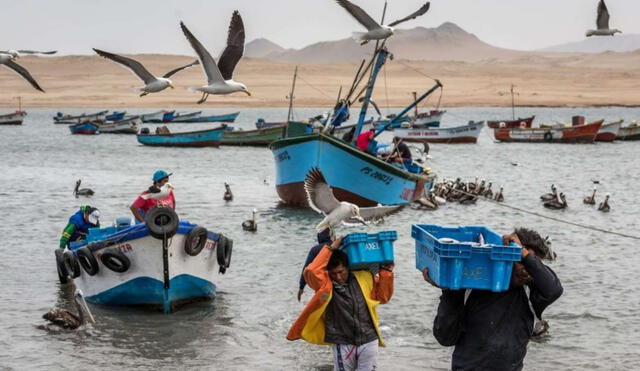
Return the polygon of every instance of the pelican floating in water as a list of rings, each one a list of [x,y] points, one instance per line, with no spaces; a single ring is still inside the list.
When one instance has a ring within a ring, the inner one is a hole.
[[[182,22],[180,24],[183,32],[196,53],[200,64],[207,79],[207,85],[191,89],[203,93],[202,98],[196,103],[200,104],[206,101],[209,94],[219,95],[237,92],[243,92],[251,96],[245,84],[232,80],[234,70],[237,64],[242,57],[244,52],[245,33],[242,19],[238,11],[234,11],[229,28],[226,48],[221,55],[217,64],[211,55]]]
[[[544,202],[543,206],[550,209],[564,209],[568,206],[564,193],[561,192],[556,199],[551,200]]]
[[[604,212],[608,212],[610,211],[610,207],[608,203],[609,197],[610,199],[610,194],[607,193],[605,197],[604,201],[601,202],[598,208],[598,210]]]
[[[26,69],[15,62],[16,59],[19,58],[19,52],[12,50],[11,51],[5,52],[0,51],[0,65],[4,66],[12,71],[16,73],[26,80],[36,89],[42,92],[45,92],[39,85],[36,81]]]
[[[557,189],[553,183],[551,186],[551,188],[552,192],[550,193],[545,194],[541,196],[540,197],[541,201],[551,201],[555,199],[557,199]]]
[[[307,175],[304,185],[309,206],[318,213],[325,215],[325,218],[316,226],[316,230],[319,232],[327,228],[331,228],[345,221],[357,221],[366,225],[366,221],[378,219],[396,212],[400,210],[403,205],[366,207],[360,208],[356,205],[351,203],[337,200],[331,188],[327,183],[321,171],[317,168],[313,168]]]
[[[494,199],[494,200],[498,202],[502,202],[504,201],[503,190],[503,186],[500,186],[499,191],[495,194]]]
[[[336,0],[336,2],[348,12],[354,18],[367,29],[367,32],[357,32],[353,33],[353,38],[361,42],[361,46],[367,43],[371,40],[383,40],[393,35],[395,31],[393,27],[405,22],[416,18],[423,15],[429,10],[430,2],[426,3],[418,10],[408,16],[390,23],[387,25],[382,25],[376,21],[360,7],[346,0]]]
[[[609,24],[610,16],[604,0],[600,0],[598,4],[597,11],[597,17],[596,21],[597,29],[592,31],[591,29],[586,32],[586,37],[595,36],[613,36],[617,33],[623,33],[618,29],[610,29]]]
[[[87,188],[84,188],[80,189],[81,181],[82,180],[78,179],[75,186],[73,194],[74,194],[77,199],[79,195],[80,196],[90,196],[94,195],[95,192],[91,189]]]
[[[146,200],[149,199],[161,199],[169,195],[171,191],[171,190],[176,189],[169,183],[165,183],[162,187],[158,187],[154,186],[149,187],[149,192],[140,196],[141,198]]]
[[[233,195],[230,188],[229,184],[225,182],[224,184],[225,188],[225,192],[223,196],[223,199],[226,201],[232,201],[233,199]]]
[[[596,187],[594,187],[591,195],[584,198],[583,201],[586,204],[593,205],[596,203],[595,200],[596,191],[597,191]]]
[[[44,327],[50,330],[61,330],[59,329],[73,330],[77,329],[85,325],[88,319],[91,323],[95,323],[95,320],[89,309],[87,304],[80,289],[76,289],[73,297],[78,314],[76,315],[65,309],[59,308],[54,308],[43,315],[43,319],[51,322]]]
[[[242,226],[243,230],[248,231],[254,232],[257,231],[257,225],[256,216],[257,210],[254,208],[252,211],[252,219],[247,220],[242,223]]]
[[[141,91],[140,98],[150,93],[160,92],[168,87],[175,89],[169,77],[183,70],[199,63],[197,60],[189,64],[171,70],[161,77],[157,77],[153,75],[139,62],[133,59],[93,48],[93,49],[98,55],[111,60],[123,66],[133,73],[137,77],[144,82],[145,86],[137,88],[137,90]]]

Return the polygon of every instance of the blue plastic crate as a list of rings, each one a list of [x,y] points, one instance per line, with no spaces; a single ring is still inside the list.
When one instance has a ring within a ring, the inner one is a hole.
[[[437,225],[412,225],[412,236],[415,240],[416,246],[416,268],[421,271],[426,267],[429,271],[430,278],[441,287],[452,289],[479,289],[497,292],[508,290],[512,271],[513,261],[521,261],[521,248],[513,243],[509,246],[503,246],[502,236],[483,226],[471,226],[445,227]]]
[[[397,238],[397,231],[384,231],[375,234],[359,233],[353,233],[346,236],[342,242],[341,249],[345,250],[349,259],[349,266],[350,270],[368,269],[371,264],[386,264],[393,263],[394,259],[393,250],[393,243]]]

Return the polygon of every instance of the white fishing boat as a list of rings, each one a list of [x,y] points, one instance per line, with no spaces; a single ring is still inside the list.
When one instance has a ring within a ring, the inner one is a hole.
[[[214,280],[218,272],[224,273],[229,266],[233,241],[220,234],[208,231],[203,227],[184,221],[179,221],[174,211],[168,208],[156,208],[150,210],[146,216],[146,223],[129,225],[128,218],[118,218],[117,224],[111,227],[90,229],[86,241],[72,243],[68,251],[56,250],[56,262],[61,283],[65,283],[69,277],[74,278],[75,285],[84,292],[87,301],[96,304],[127,306],[140,306],[160,308],[167,314],[181,304],[213,298],[217,290]]]
[[[430,110],[432,111],[419,113],[412,118],[412,125],[414,128],[427,127],[439,127],[441,122],[442,118],[447,111],[441,110]]]
[[[468,124],[456,127],[440,128],[400,128],[394,129],[394,136],[400,138],[406,142],[450,143],[477,143],[477,140],[484,124],[484,121],[478,122],[470,121]]]
[[[142,125],[142,121],[140,116],[133,116],[118,121],[108,122],[99,125],[99,131],[104,134],[138,134],[138,125]]]
[[[24,117],[28,114],[24,111],[19,110],[17,111],[12,113],[1,115],[0,116],[0,125],[20,125],[23,123]]]
[[[616,121],[610,123],[602,124],[596,136],[595,141],[606,142],[613,142],[619,134],[619,131],[624,120],[620,120]]]

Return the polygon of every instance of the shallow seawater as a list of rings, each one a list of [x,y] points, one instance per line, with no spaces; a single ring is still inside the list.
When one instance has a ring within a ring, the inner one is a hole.
[[[267,148],[212,148],[190,149],[152,148],[139,145],[132,135],[71,136],[65,125],[52,125],[53,110],[31,110],[22,127],[0,127],[0,231],[3,238],[0,250],[0,369],[131,369],[330,370],[330,348],[286,341],[285,334],[303,306],[295,297],[302,263],[315,239],[314,227],[321,217],[309,210],[280,207],[274,185],[274,166],[271,153]],[[452,349],[439,346],[431,332],[440,292],[426,284],[415,267],[415,255],[409,227],[414,223],[486,225],[503,234],[520,225],[533,228],[550,237],[559,256],[551,265],[562,281],[566,293],[543,314],[551,324],[550,335],[530,344],[524,368],[534,370],[565,369],[640,369],[640,296],[637,291],[638,241],[590,230],[582,229],[484,202],[469,206],[452,204],[430,212],[407,208],[377,226],[341,228],[337,232],[397,230],[395,295],[390,303],[379,308],[382,330],[388,347],[380,349],[379,370],[448,369]],[[66,220],[80,205],[89,203],[102,209],[103,223],[126,214],[135,196],[149,185],[151,174],[159,168],[173,172],[172,183],[175,187],[179,217],[228,235],[235,240],[231,269],[215,278],[219,293],[215,300],[186,307],[170,315],[140,310],[91,306],[98,323],[83,331],[53,333],[40,329],[42,314],[55,305],[69,306],[70,290],[58,285],[53,253]],[[430,167],[441,177],[483,178],[503,186],[507,203],[558,218],[640,236],[638,193],[640,181],[640,142],[604,143],[589,145],[527,144],[500,144],[493,141],[491,132],[485,128],[476,145],[432,145]],[[571,114],[584,114],[588,120],[640,119],[640,109],[607,108],[589,109],[521,108],[518,115],[537,114],[536,122],[570,121]],[[511,117],[510,108],[456,108],[448,111],[443,125],[461,124],[471,120]],[[286,109],[245,109],[234,126],[250,129],[257,117],[279,121],[286,117]],[[553,183],[568,196],[569,208],[563,211],[546,211],[537,200]],[[611,213],[604,214],[580,201],[592,190],[592,180],[599,180],[597,199],[611,192]],[[250,217],[252,208],[258,208],[258,233],[242,232],[241,222]],[[76,179],[97,192],[92,198],[74,198],[72,192]],[[236,198],[228,204],[222,200],[224,182],[229,182]],[[299,119],[321,113],[323,109],[296,109]],[[169,126],[173,131],[207,127],[201,124]],[[209,112],[232,112],[236,109],[216,109]],[[59,110],[74,113],[92,110]],[[308,289],[303,300],[312,297]]]

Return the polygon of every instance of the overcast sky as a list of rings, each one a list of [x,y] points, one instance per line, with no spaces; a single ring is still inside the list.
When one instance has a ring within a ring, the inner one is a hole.
[[[355,31],[361,31],[361,26],[345,11],[332,0],[21,0],[17,1],[3,0],[0,27],[0,49],[57,49],[62,54],[92,54],[91,47],[126,53],[146,53],[193,54],[179,27],[179,21],[183,20],[196,36],[215,54],[223,48],[229,20],[233,10],[239,10],[245,23],[247,42],[260,37],[266,38],[286,48],[300,48],[315,42],[345,38]],[[506,48],[528,50],[584,39],[586,29],[595,27],[597,0],[431,0],[431,10],[424,16],[404,24],[400,28],[412,28],[416,26],[435,27],[447,21],[453,22],[492,45]],[[606,0],[611,16],[611,27],[619,28],[626,33],[640,33],[640,0]],[[425,0],[389,0],[386,20],[391,21],[405,16],[419,8]],[[377,19],[381,16],[384,0],[351,0]]]

